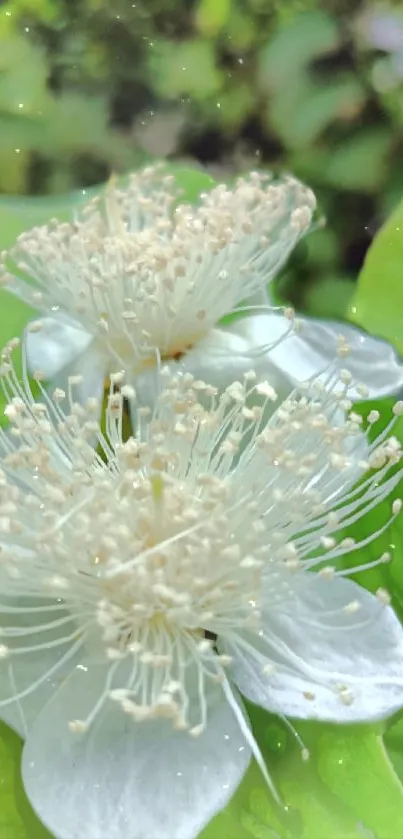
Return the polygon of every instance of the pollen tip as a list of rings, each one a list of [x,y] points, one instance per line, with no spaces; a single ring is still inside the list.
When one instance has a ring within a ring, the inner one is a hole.
[[[398,498],[393,501],[392,505],[392,509],[393,515],[397,515],[401,512],[403,504],[403,503],[402,499]]]
[[[77,720],[72,720],[68,722],[68,728],[74,733],[84,733],[86,732],[88,727],[86,722],[81,720],[75,719]]]
[[[376,592],[376,596],[379,602],[384,606],[389,606],[391,603],[391,596],[389,592],[384,588],[383,587],[379,587]]]

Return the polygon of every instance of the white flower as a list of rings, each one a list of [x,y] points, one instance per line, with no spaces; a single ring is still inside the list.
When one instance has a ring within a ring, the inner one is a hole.
[[[101,402],[108,373],[121,367],[131,375],[144,404],[156,400],[154,366],[160,361],[223,388],[253,366],[263,378],[269,377],[280,393],[286,396],[298,381],[318,374],[332,359],[334,338],[342,331],[353,351],[355,377],[372,397],[398,391],[403,385],[403,366],[388,343],[373,338],[350,326],[304,318],[298,320],[298,334],[275,307],[268,305],[267,286],[285,262],[299,239],[309,231],[316,202],[312,191],[290,175],[279,181],[266,174],[253,173],[246,179],[240,179],[233,189],[220,185],[200,197],[199,206],[176,205],[178,198],[171,178],[157,167],[132,175],[126,188],[118,188],[111,182],[103,194],[88,203],[73,223],[52,223],[22,234],[6,258],[2,282],[44,316],[30,325],[25,335],[29,370],[42,370],[52,387],[66,388],[69,375],[80,374],[84,378],[76,397],[83,401],[90,396]],[[219,321],[243,302],[244,317],[224,327]]]
[[[176,205],[178,198],[172,178],[158,168],[149,168],[131,176],[128,187],[119,189],[111,182],[102,195],[89,202],[72,224],[54,222],[21,235],[5,262],[10,272],[2,277],[8,287],[45,316],[32,324],[26,334],[28,363],[31,370],[41,370],[53,386],[65,387],[69,374],[83,374],[81,400],[93,395],[100,400],[108,374],[121,367],[136,377],[136,389],[142,388],[142,399],[151,404],[154,398],[154,368],[159,357],[215,384],[226,385],[250,368],[254,345],[239,336],[236,327],[220,328],[219,321],[243,300],[260,293],[278,271],[301,236],[309,229],[316,202],[312,191],[291,176],[275,183],[270,175],[253,174],[230,189],[221,184],[200,198],[200,206]],[[264,338],[263,345],[272,343],[270,335]]]
[[[268,303],[265,288],[287,259],[299,238],[309,230],[315,205],[314,193],[291,176],[275,182],[269,175],[253,173],[230,189],[221,184],[200,198],[199,207],[177,206],[172,178],[152,168],[131,176],[128,187],[119,189],[111,182],[102,196],[90,201],[72,224],[52,222],[21,235],[5,261],[4,285],[42,313],[43,319],[32,323],[26,334],[29,369],[42,370],[46,379],[65,389],[69,375],[81,374],[84,380],[76,398],[101,397],[108,374],[120,366],[136,379],[136,389],[150,405],[155,397],[153,368],[159,359],[222,388],[254,366],[285,395],[297,381],[317,374],[331,361],[333,338],[342,330],[354,350],[356,379],[368,387],[371,396],[397,391],[403,384],[403,368],[388,345],[349,327],[306,319],[300,320],[298,335]],[[219,321],[247,299],[250,303],[242,308],[246,316],[224,327]]]
[[[0,714],[26,738],[22,764],[23,782],[33,806],[51,832],[63,839],[193,839],[233,794],[254,754],[269,785],[270,777],[246,719],[238,691],[265,708],[283,715],[341,722],[378,719],[403,706],[403,632],[383,589],[376,597],[347,579],[337,559],[359,546],[342,531],[390,494],[401,475],[391,468],[402,456],[395,438],[386,435],[370,446],[355,414],[345,420],[346,394],[336,397],[333,387],[339,378],[346,392],[345,375],[334,364],[326,390],[319,382],[291,395],[265,423],[264,406],[248,408],[248,395],[256,389],[263,402],[275,400],[273,388],[250,373],[219,396],[212,387],[185,375],[161,374],[161,390],[152,419],[141,406],[136,415],[140,438],[121,442],[122,400],[135,396],[120,374],[112,375],[107,418],[107,440],[98,432],[107,463],[87,444],[97,426],[97,404],[90,399],[84,407],[73,402],[79,379],[70,380],[68,399],[60,391],[36,404],[26,384],[19,384],[6,351],[1,369],[12,432],[0,434],[1,647]],[[401,501],[392,502],[390,521],[400,513]],[[353,488],[370,463],[375,471]]]

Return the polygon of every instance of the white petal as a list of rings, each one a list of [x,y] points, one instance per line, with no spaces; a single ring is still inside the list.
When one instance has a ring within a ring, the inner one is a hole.
[[[293,356],[288,357],[287,350],[290,343],[295,340],[294,335],[286,336],[290,329],[290,322],[282,315],[274,312],[270,314],[257,314],[240,318],[231,324],[229,328],[232,333],[245,341],[251,358],[250,367],[255,370],[259,378],[267,380],[275,389],[280,399],[286,398],[301,378],[298,373],[297,362],[298,352],[295,360]],[[268,347],[264,353],[257,353],[258,349]]]
[[[247,298],[244,302],[244,306],[249,307],[259,306],[275,305],[271,291],[272,286],[270,284],[260,289],[252,295]]]
[[[252,645],[247,649],[237,642],[224,644],[223,649],[235,658],[232,674],[238,687],[247,698],[273,712],[293,717],[343,722],[354,722],[375,720],[388,716],[403,707],[403,630],[392,609],[381,604],[376,597],[351,581],[336,577],[332,580],[302,572],[295,575],[293,590],[286,589],[281,602],[272,604],[264,615],[262,636],[258,640],[251,634],[242,639]],[[346,686],[340,695],[337,687]],[[275,666],[269,674],[270,662]]]
[[[249,353],[251,347],[246,340],[229,329],[212,329],[205,338],[198,342],[181,360],[183,370],[221,390],[231,384],[235,379],[239,379],[254,366]]]
[[[43,328],[36,332],[29,331],[29,327],[25,332],[25,342],[29,371],[42,371],[46,379],[53,379],[64,368],[69,365],[86,350],[92,339],[90,334],[79,328],[73,321],[69,322],[60,318],[45,317],[40,319]]]
[[[362,478],[365,471],[364,463],[369,455],[370,449],[368,440],[364,432],[359,431],[354,436],[343,441],[343,450],[348,459],[348,464],[342,469],[331,469],[329,462],[329,452],[324,454],[322,463],[319,457],[316,462],[316,473],[309,485],[309,489],[315,488],[321,495],[322,503],[328,507],[349,490]],[[333,427],[345,425],[345,418],[341,411],[333,416]]]
[[[80,661],[80,652],[70,655],[74,642],[61,643],[50,647],[51,642],[73,633],[75,628],[71,620],[67,623],[38,633],[38,626],[62,619],[67,615],[62,609],[49,612],[45,608],[35,612],[12,613],[3,610],[18,607],[18,601],[3,598],[0,607],[0,620],[3,631],[1,643],[10,649],[9,656],[0,658],[0,718],[18,732],[22,737],[26,736],[34,720],[55,690],[59,688],[64,679]],[[16,626],[29,630],[28,634],[10,637],[6,634],[8,628]],[[21,652],[21,648],[34,647],[40,645],[41,649]],[[31,692],[30,687],[39,681],[38,687]],[[17,700],[12,698],[21,693],[21,699]],[[30,600],[29,607],[36,608]]]
[[[235,380],[242,378],[245,372],[253,369],[254,363],[249,353],[250,345],[248,341],[234,333],[229,329],[212,329],[207,336],[190,349],[180,360],[167,362],[164,366],[169,368],[173,376],[178,372],[189,372],[196,378],[204,381],[222,391]],[[142,405],[152,406],[155,402],[157,396],[159,385],[157,372],[155,368],[147,371],[138,376],[134,383],[139,400]]]
[[[95,343],[91,343],[85,351],[79,356],[75,357],[72,363],[63,368],[48,384],[48,389],[51,394],[58,387],[68,395],[69,382],[68,384],[69,377],[78,375],[82,377],[81,381],[74,385],[73,392],[74,401],[83,404],[87,399],[92,398],[96,399],[99,404],[99,412],[101,410],[105,381],[107,375],[106,364]],[[69,407],[67,398],[61,401],[61,406],[65,411],[69,412]]]
[[[61,839],[107,839],[193,839],[218,811],[223,808],[239,784],[249,763],[250,755],[234,716],[219,687],[212,688],[207,730],[194,739],[188,733],[173,730],[170,721],[162,720],[137,724],[121,710],[120,706],[108,698],[87,734],[72,733],[67,726],[68,720],[85,718],[104,689],[106,675],[104,669],[94,667],[86,672],[77,671],[53,698],[35,723],[24,749],[22,770],[24,784],[32,805],[48,828]]]
[[[301,327],[300,333],[293,333],[270,351],[269,361],[294,385],[299,381],[308,379],[319,374],[336,356],[337,339],[341,336],[345,337],[351,351],[344,360],[342,366],[349,370],[357,383],[365,385],[368,389],[370,398],[379,397],[399,391],[403,384],[403,363],[394,350],[387,342],[369,335],[345,323],[297,317]],[[255,346],[278,340],[286,333],[289,324],[283,316],[274,313],[267,315],[257,315],[237,321],[236,328],[238,333]],[[352,390],[351,395],[357,398],[357,392]]]

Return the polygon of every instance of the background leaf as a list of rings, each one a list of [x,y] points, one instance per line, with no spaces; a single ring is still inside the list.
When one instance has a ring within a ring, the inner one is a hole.
[[[356,292],[351,303],[350,316],[354,322],[392,342],[403,353],[403,200],[397,207],[378,233],[367,253],[364,265],[359,277]]]
[[[36,817],[26,797],[20,777],[19,766],[22,747],[21,739],[11,730],[0,721],[0,839],[49,839],[50,835]]]

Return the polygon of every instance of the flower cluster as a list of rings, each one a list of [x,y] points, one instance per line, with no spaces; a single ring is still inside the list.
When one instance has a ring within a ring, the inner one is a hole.
[[[380,719],[403,707],[403,631],[384,588],[371,595],[348,577],[360,568],[347,558],[385,530],[401,512],[401,499],[389,501],[389,515],[380,529],[356,542],[347,532],[355,522],[389,496],[399,483],[402,451],[392,431],[403,404],[397,400],[388,425],[372,440],[379,414],[371,409],[365,420],[351,409],[354,396],[399,389],[402,369],[389,346],[349,328],[324,324],[296,321],[292,313],[269,310],[263,287],[310,223],[314,204],[311,192],[291,178],[278,183],[258,174],[239,182],[233,190],[220,186],[201,198],[197,209],[177,205],[171,181],[147,169],[122,190],[110,184],[105,197],[90,203],[74,224],[52,224],[23,235],[6,261],[5,284],[38,307],[44,317],[27,330],[22,378],[16,374],[12,358],[17,339],[3,350],[0,371],[9,427],[0,431],[0,716],[26,739],[21,770],[28,797],[44,822],[59,839],[193,839],[230,799],[254,757],[272,794],[280,800],[249,724],[242,697],[282,716],[343,722]],[[228,329],[216,325],[225,313],[258,294],[241,308],[246,317]],[[355,375],[372,353],[374,362],[365,382]],[[25,361],[35,373],[39,399],[32,395]],[[386,552],[366,563],[368,567],[391,560]],[[107,380],[106,404],[101,431],[100,402]],[[306,376],[294,368],[294,353],[299,354]],[[125,407],[130,406],[131,432],[125,432]],[[256,340],[256,329],[266,329],[264,340]]]

